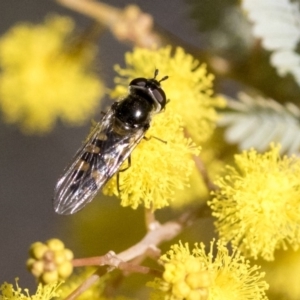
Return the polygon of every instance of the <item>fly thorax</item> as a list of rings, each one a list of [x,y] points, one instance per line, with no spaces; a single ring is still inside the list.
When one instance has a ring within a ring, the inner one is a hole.
[[[123,101],[119,102],[115,108],[115,126],[121,130],[130,131],[138,129],[148,127],[151,119],[151,115],[153,108],[152,103],[146,99],[134,94],[135,95],[128,95]]]

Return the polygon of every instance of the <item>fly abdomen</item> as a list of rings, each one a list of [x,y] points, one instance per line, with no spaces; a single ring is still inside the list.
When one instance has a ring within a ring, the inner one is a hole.
[[[92,152],[99,153],[101,148],[102,148],[104,142],[107,141],[108,137],[106,134],[102,133],[101,133],[96,137],[98,138],[93,139],[90,145],[88,145],[92,148],[94,148]]]
[[[81,159],[82,161],[91,165],[95,164],[97,161],[99,154],[96,153],[86,152],[81,156]]]
[[[76,181],[80,180],[86,172],[87,171],[81,170],[77,170],[75,171],[74,171],[73,175],[73,179]]]

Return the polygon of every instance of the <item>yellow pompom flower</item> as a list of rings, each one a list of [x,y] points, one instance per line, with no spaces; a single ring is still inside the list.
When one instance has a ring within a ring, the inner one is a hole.
[[[95,57],[95,48],[90,45],[75,45],[72,33],[74,29],[74,23],[71,18],[58,16],[47,17],[44,24],[36,25],[25,23],[17,25],[8,31],[0,40],[0,106],[5,122],[19,124],[23,132],[30,133],[43,133],[51,130],[58,118],[68,124],[74,125],[81,124],[90,118],[98,104],[103,92],[103,85],[91,69],[91,64]]]
[[[280,147],[271,145],[271,150],[261,155],[254,150],[245,151],[241,154],[235,156],[235,167],[227,166],[226,175],[218,179],[215,183],[219,186],[219,190],[214,193],[214,198],[209,204],[213,211],[213,215],[217,218],[216,225],[221,237],[237,246],[247,255],[256,258],[259,256],[267,260],[274,260],[274,250],[278,248],[286,249],[289,244],[296,250],[300,244],[300,232],[299,228],[300,220],[300,160],[296,157],[280,157],[279,151]]]
[[[176,192],[189,186],[189,179],[194,167],[194,163],[192,159],[192,154],[198,155],[199,150],[192,141],[184,136],[181,119],[181,117],[171,112],[165,111],[153,118],[150,129],[146,132],[146,137],[150,137],[150,140],[142,140],[131,155],[131,167],[124,172],[119,173],[119,177],[121,205],[137,208],[141,203],[147,208],[155,210],[166,206],[174,200]],[[108,183],[103,190],[103,192],[110,195],[114,194],[118,196],[117,181],[115,175]],[[128,164],[126,161],[121,168],[125,168]],[[154,137],[161,139],[157,141]]]
[[[51,283],[45,285],[39,284],[36,292],[35,295],[30,295],[28,289],[24,289],[24,291],[19,287],[18,283],[18,279],[16,279],[16,288],[11,284],[5,282],[5,283],[0,286],[0,290],[1,292],[0,296],[0,300],[49,300],[60,296],[60,294],[57,290],[61,283],[57,282]]]
[[[225,246],[221,241],[217,242],[217,253],[214,240],[210,245],[210,249],[208,254],[206,254],[204,244],[195,244],[195,248],[191,252],[187,243],[184,245],[180,243],[173,245],[169,251],[161,257],[161,261],[165,269],[161,279],[158,278],[153,282],[147,284],[157,290],[152,295],[151,299],[180,300],[230,300],[234,299],[245,300],[263,300],[267,299],[265,294],[268,284],[263,280],[264,274],[259,271],[259,267],[255,265],[251,267],[249,262],[235,249],[231,255]]]
[[[183,125],[188,131],[195,142],[202,143],[210,137],[214,129],[217,118],[216,108],[225,106],[225,101],[220,97],[214,97],[212,88],[214,76],[207,73],[206,66],[195,59],[190,55],[185,53],[183,49],[179,47],[174,50],[174,55],[171,46],[153,50],[141,48],[135,48],[133,52],[126,53],[125,59],[127,67],[123,69],[116,65],[116,70],[120,76],[115,81],[117,85],[112,93],[112,97],[117,97],[122,95],[126,92],[128,83],[132,79],[139,77],[144,77],[148,78],[154,71],[157,68],[162,76],[168,75],[170,79],[164,82],[163,86],[167,96],[170,101],[167,105],[166,110],[180,115],[183,120]]]
[[[29,253],[30,257],[26,263],[28,270],[40,281],[44,283],[48,283],[55,282],[59,280],[68,278],[71,274],[73,270],[72,260],[73,258],[73,254],[71,250],[65,248],[63,242],[58,239],[49,239],[45,244],[40,242],[36,242],[31,245]]]

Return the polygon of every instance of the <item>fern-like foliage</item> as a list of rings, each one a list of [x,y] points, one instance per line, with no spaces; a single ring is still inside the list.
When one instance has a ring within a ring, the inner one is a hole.
[[[296,154],[300,154],[300,110],[294,104],[289,103],[284,106],[273,100],[260,97],[254,98],[242,93],[239,96],[239,101],[235,100],[227,99],[229,111],[222,114],[222,117],[219,121],[219,126],[225,126],[225,140],[230,143],[237,143],[240,149],[243,150],[253,147],[259,151],[263,151],[267,150],[271,142],[276,142],[282,144],[281,153]]]
[[[261,38],[263,47],[267,50],[272,51],[271,59],[271,63],[276,69],[279,75],[283,76],[289,73],[293,75],[298,85],[300,86],[300,55],[295,51],[300,40],[300,14],[299,3],[288,0],[242,0],[242,7],[247,13],[249,20],[253,22],[253,35],[258,38]]]

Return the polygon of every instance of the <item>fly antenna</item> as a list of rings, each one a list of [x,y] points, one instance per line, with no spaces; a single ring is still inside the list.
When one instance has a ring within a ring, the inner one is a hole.
[[[159,82],[159,83],[168,79],[169,77],[170,76],[165,76],[157,82]]]
[[[157,76],[159,72],[159,71],[156,67],[154,74],[154,78],[152,79],[156,79]],[[157,82],[159,82],[159,83],[169,78],[169,76],[165,76]]]

